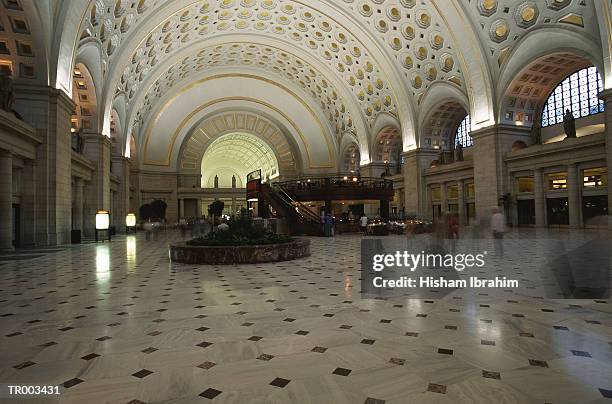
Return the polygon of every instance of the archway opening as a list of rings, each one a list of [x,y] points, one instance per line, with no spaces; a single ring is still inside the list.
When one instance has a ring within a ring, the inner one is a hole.
[[[517,74],[507,88],[501,103],[502,123],[531,127],[536,120],[545,127],[557,123],[549,120],[542,121],[542,111],[546,106],[546,102],[553,91],[562,81],[573,73],[593,65],[593,62],[582,56],[567,52],[561,52],[546,55],[530,63]],[[571,101],[571,90],[569,80],[566,90]],[[555,109],[551,109],[551,118],[555,117]],[[563,101],[559,106],[563,110]],[[585,92],[589,91],[587,82],[587,88]],[[561,94],[565,91],[561,88]]]
[[[400,156],[402,149],[402,142],[401,135],[398,129],[393,127],[387,127],[380,131],[376,137],[374,161],[391,164],[395,164],[400,160]]]
[[[249,173],[261,169],[262,177],[268,181],[279,176],[279,166],[275,153],[268,144],[256,136],[246,133],[231,133],[222,136],[213,141],[204,154],[201,165],[202,183],[202,188],[242,188],[246,186],[246,178]]]
[[[353,173],[359,171],[360,163],[360,153],[359,146],[355,144],[351,144],[345,151],[343,156],[342,171],[344,173]]]
[[[423,138],[421,144],[424,147],[445,150],[453,150],[458,141],[465,147],[472,144],[464,144],[463,139],[458,139],[458,131],[461,131],[462,122],[469,133],[469,122],[466,124],[464,121],[467,115],[469,121],[468,113],[462,104],[456,101],[447,101],[436,107],[429,115],[424,123],[423,130]]]

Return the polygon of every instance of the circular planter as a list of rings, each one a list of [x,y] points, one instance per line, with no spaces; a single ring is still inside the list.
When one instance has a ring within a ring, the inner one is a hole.
[[[221,265],[244,264],[251,264],[271,262],[286,261],[310,256],[310,240],[304,239],[295,239],[288,243],[264,245],[240,246],[189,246],[184,242],[171,244],[169,248],[171,261],[186,264],[202,264]]]

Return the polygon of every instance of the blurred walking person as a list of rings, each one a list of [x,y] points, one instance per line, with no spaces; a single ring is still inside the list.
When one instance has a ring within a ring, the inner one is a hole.
[[[359,220],[360,228],[364,236],[368,235],[367,234],[368,217],[363,213]]]
[[[500,208],[499,207],[495,207],[492,212],[491,221],[491,227],[492,233],[494,240],[494,244],[495,252],[498,257],[502,257],[504,253],[503,246],[503,239],[505,230],[504,217]]]

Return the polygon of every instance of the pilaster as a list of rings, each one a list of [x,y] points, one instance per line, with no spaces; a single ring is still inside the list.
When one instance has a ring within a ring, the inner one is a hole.
[[[545,193],[543,177],[542,169],[538,168],[533,170],[534,180],[534,193],[535,215],[535,223],[536,227],[543,227],[546,225],[545,200]]]
[[[429,209],[427,203],[427,192],[423,175],[424,170],[430,167],[432,161],[436,159],[438,154],[437,150],[427,149],[416,149],[404,153],[404,179],[405,207],[406,215],[429,216]]]
[[[76,178],[74,186],[75,197],[73,217],[73,229],[83,231],[83,225],[84,201],[84,181],[80,178]]]
[[[15,83],[15,108],[22,116],[25,121],[34,127],[42,142],[36,149],[36,202],[35,206],[36,236],[36,243],[44,245],[64,244],[70,242],[71,212],[72,199],[71,194],[71,127],[70,120],[76,104],[62,91],[46,86],[35,84]]]
[[[499,206],[499,199],[508,189],[506,168],[503,159],[504,155],[511,150],[514,142],[521,141],[528,144],[530,137],[530,129],[522,127],[509,125],[493,125],[469,133],[474,141],[474,174],[476,215],[480,218],[490,216],[492,208]]]
[[[608,176],[612,171],[612,88],[605,90],[599,94],[599,98],[603,100],[605,105],[605,110],[604,114],[605,126],[606,152]],[[612,229],[612,205],[612,187],[609,183],[607,188],[608,196],[608,208],[609,228]]]
[[[577,164],[573,163],[568,165],[567,169],[568,177],[567,176],[568,190],[569,224],[571,228],[577,228],[581,227],[581,209],[580,182],[580,178],[578,174],[578,169]]]
[[[120,177],[120,182],[117,193],[117,203],[115,208],[116,212],[114,212],[116,221],[119,225],[119,229],[124,230],[125,226],[125,218],[130,211],[130,160],[124,156],[116,155],[112,157],[113,173]]]
[[[88,182],[85,188],[84,223],[84,232],[87,237],[93,236],[95,231],[95,215],[98,210],[110,210],[111,206],[110,191],[111,148],[112,144],[109,138],[101,134],[84,132],[82,136],[84,145],[83,154],[95,165],[96,169],[92,176],[92,180]],[[111,216],[115,216],[115,212],[111,212]]]
[[[458,201],[457,199],[458,207],[458,221],[461,226],[466,225],[466,218],[465,185],[464,180],[457,180],[458,194]]]
[[[0,150],[0,236],[0,251],[9,251],[13,250],[13,246],[12,242],[13,232],[12,203],[13,199],[12,165],[13,161],[12,153],[5,150]]]

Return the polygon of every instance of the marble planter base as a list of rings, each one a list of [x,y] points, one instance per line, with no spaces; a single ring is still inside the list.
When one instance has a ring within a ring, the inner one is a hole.
[[[189,246],[184,242],[171,244],[169,248],[171,261],[179,263],[192,264],[228,265],[237,264],[252,264],[270,262],[287,261],[310,256],[310,240],[304,239],[296,239],[289,243],[265,245],[243,246]]]

